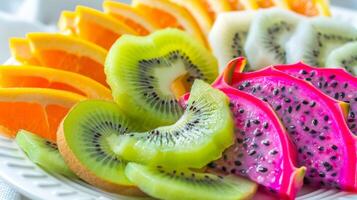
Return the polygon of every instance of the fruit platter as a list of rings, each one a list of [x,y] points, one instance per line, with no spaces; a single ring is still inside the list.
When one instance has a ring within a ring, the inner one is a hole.
[[[59,19],[57,33],[29,33],[23,38],[11,38],[9,42],[12,58],[0,68],[0,177],[31,199],[102,199],[229,200],[252,199],[262,200],[277,199],[357,199],[357,37],[356,14],[352,11],[330,8],[328,0],[134,0],[129,4],[106,0],[101,11],[78,5],[74,11],[63,11]]]

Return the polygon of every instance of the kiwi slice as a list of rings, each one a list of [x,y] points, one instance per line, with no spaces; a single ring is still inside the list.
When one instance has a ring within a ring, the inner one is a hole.
[[[217,62],[211,53],[199,42],[186,33],[182,31],[174,29],[165,29],[144,37],[140,36],[126,35],[122,36],[112,47],[108,55],[105,66],[105,72],[107,76],[107,81],[113,92],[113,98],[123,110],[138,120],[145,126],[147,130],[164,125],[171,125],[182,115],[183,111],[176,99],[188,91],[195,79],[201,79],[210,83],[214,81],[218,73]]]
[[[228,176],[224,177],[205,173],[198,173],[187,170],[180,170],[158,166],[145,166],[134,163],[129,163],[124,172],[131,181],[138,185],[139,188],[151,196],[159,199],[172,200],[182,199],[213,200],[228,200],[251,199],[257,188],[257,184],[246,179],[235,176]]]
[[[293,34],[299,22],[305,18],[291,11],[284,10],[279,8],[273,8],[260,11],[256,16],[251,25],[247,39],[244,47],[248,60],[250,64],[251,70],[257,70],[270,65],[286,63],[286,57],[285,44],[290,38]]]
[[[350,73],[355,76],[357,76],[357,42],[352,42],[344,45],[332,51],[327,58],[326,63],[326,67],[333,68],[343,67],[344,68]]]
[[[287,44],[286,43],[287,61],[289,63],[295,63],[301,61],[309,65],[320,67],[324,67],[326,63],[327,58],[332,51],[337,48],[345,44],[350,42],[357,41],[357,29],[351,25],[334,19],[323,17],[319,17],[307,20],[299,24],[296,31]]]
[[[38,136],[30,132],[24,130],[20,130],[17,134],[15,140],[19,146],[26,154],[32,162],[36,163],[47,171],[54,173],[61,174],[72,178],[76,177],[74,173],[68,168],[59,152],[56,144]]]
[[[235,58],[242,56],[246,56],[244,49],[244,47],[250,26],[257,12],[250,10],[245,11],[225,12],[219,14],[216,19],[209,34],[209,43],[211,47],[214,54],[218,60],[219,66],[219,71],[223,71],[226,67],[229,61]],[[246,69],[250,68],[246,65]]]
[[[191,93],[186,110],[180,119],[174,125],[160,127],[144,133],[130,133],[121,135],[115,140],[111,140],[112,150],[126,160],[152,165],[162,165],[176,167],[184,167],[201,168],[213,160],[219,158],[224,150],[228,147],[233,144],[234,133],[233,121],[229,107],[229,102],[227,97],[220,91],[211,87],[210,85],[201,80],[196,80],[193,85]]]
[[[72,171],[78,175],[82,179],[93,185],[108,191],[124,194],[133,195],[143,195],[126,177],[124,173],[126,162],[112,152],[109,146],[108,141],[113,137],[130,131],[134,131],[136,126],[129,118],[127,118],[115,103],[98,100],[88,100],[79,103],[71,109],[61,124],[57,134],[57,139],[59,150],[65,161]]]

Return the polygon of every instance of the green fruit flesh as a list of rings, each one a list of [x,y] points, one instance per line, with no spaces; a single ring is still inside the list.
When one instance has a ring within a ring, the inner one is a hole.
[[[242,56],[246,56],[244,49],[244,45],[246,41],[250,25],[255,16],[256,12],[252,11],[238,11],[234,12],[228,12],[220,13],[215,21],[209,34],[209,42],[211,47],[214,54],[217,58],[219,63],[219,70],[222,71],[224,70],[228,62],[233,59]],[[249,66],[246,66],[245,69],[249,69]]]
[[[182,199],[189,200],[230,200],[249,199],[255,193],[257,186],[256,184],[248,180],[242,178],[230,176],[226,177],[223,177],[205,173],[196,173],[189,170],[177,170],[158,166],[156,167],[150,167],[141,165],[134,163],[129,163],[126,168],[125,173],[132,182],[138,185],[139,188],[148,194],[158,199],[175,200]]]
[[[336,49],[331,52],[327,58],[326,65],[326,67],[333,68],[343,67],[344,68],[350,73],[353,75],[357,76],[357,42],[351,42]]]
[[[37,164],[45,169],[50,172],[64,175],[68,177],[76,177],[72,171],[68,168],[58,150],[57,145],[53,143],[34,134],[24,130],[20,130],[17,134],[16,139],[15,139],[20,148],[25,152],[31,161]]]
[[[326,65],[326,60],[330,53],[335,49],[343,45],[357,40],[357,29],[349,24],[327,18],[318,17],[300,23],[296,30],[294,34],[286,45],[287,57],[287,63],[294,63],[302,61],[307,64],[312,66],[323,67]]]
[[[112,137],[131,131],[136,130],[134,125],[131,120],[125,116],[116,104],[109,102],[97,100],[89,100],[78,103],[68,114],[63,123],[63,131],[67,146],[72,152],[80,164],[90,171],[93,174],[103,180],[122,185],[132,185],[127,179],[124,174],[124,169],[126,165],[126,162],[112,152],[109,143]]]
[[[177,102],[175,93],[171,87],[175,80],[181,77],[187,76],[186,84],[191,85],[196,78],[211,82],[215,79],[218,73],[218,68],[215,58],[200,44],[185,33],[181,31],[173,29],[165,29],[154,33],[149,36],[143,37],[128,35],[124,35],[114,44],[109,53],[106,61],[105,70],[107,76],[107,80],[113,92],[114,99],[122,109],[145,125],[147,130],[160,126],[173,124],[182,115],[183,111]]]
[[[211,161],[220,157],[222,152],[233,143],[233,120],[229,108],[229,103],[227,98],[223,93],[200,80],[196,80],[193,85],[190,98],[185,112],[182,116],[175,124],[158,128],[144,133],[129,133],[121,136],[117,139],[112,141],[111,145],[114,151],[120,156],[127,160],[152,165],[162,165],[176,167],[184,167],[201,168]]]

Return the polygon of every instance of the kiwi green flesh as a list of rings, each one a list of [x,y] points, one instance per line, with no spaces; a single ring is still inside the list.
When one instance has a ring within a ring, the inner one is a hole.
[[[218,199],[222,200],[226,200],[249,199],[255,193],[257,186],[256,184],[248,180],[242,178],[229,176],[225,177],[204,173],[198,173],[183,169],[177,169],[167,168],[160,166],[146,166],[134,163],[129,163],[125,169],[125,173],[130,180],[137,185],[141,190],[154,197],[160,199],[172,200],[181,199],[197,199],[214,200]]]
[[[126,160],[152,165],[160,165],[182,167],[201,168],[213,160],[220,157],[225,148],[229,147],[233,142],[233,120],[229,108],[229,103],[227,97],[220,91],[211,87],[210,85],[200,80],[196,80],[193,85],[187,107],[181,118],[174,125],[160,127],[143,133],[129,133],[124,135],[120,135],[116,140],[111,140],[111,144],[113,151]]]
[[[20,130],[17,134],[16,139],[15,139],[20,148],[22,149],[32,162],[36,163],[47,171],[54,173],[60,174],[69,177],[76,177],[74,173],[68,168],[59,152],[56,144],[38,136],[30,132],[24,130]]]
[[[201,44],[182,31],[171,29],[167,29],[153,33],[149,36],[143,37],[128,35],[121,37],[113,46],[109,52],[106,62],[105,69],[107,80],[113,92],[114,99],[122,109],[145,125],[147,130],[164,125],[171,125],[182,115],[183,111],[177,101],[174,93],[171,89],[171,84],[178,78],[182,76],[187,76],[187,84],[191,85],[195,79],[201,79],[211,83],[215,79],[218,73],[217,62],[211,53]]]
[[[64,120],[63,125],[64,140],[78,162],[90,172],[102,180],[125,186],[130,186],[132,185],[124,175],[124,170],[126,162],[111,151],[108,142],[113,136],[117,136],[126,132],[135,130],[136,125],[128,118],[123,113],[115,103],[97,100],[88,100],[79,103],[72,109]]]
[[[334,68],[341,67],[345,68],[347,71],[353,75],[357,76],[357,42],[351,42],[332,51],[327,58],[326,63],[326,67],[330,67]]]
[[[357,37],[355,38],[344,36],[332,34],[325,34],[322,32],[317,32],[315,43],[316,43],[316,48],[311,50],[311,52],[306,54],[305,55],[304,61],[314,66],[325,66],[326,57],[328,56],[330,52],[329,50],[334,49],[346,43],[351,42],[357,39]]]

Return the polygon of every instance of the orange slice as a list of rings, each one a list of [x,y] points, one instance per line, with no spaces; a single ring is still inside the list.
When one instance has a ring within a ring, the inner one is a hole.
[[[248,10],[252,9],[254,10],[259,8],[259,4],[256,2],[260,0],[227,0],[229,3],[233,11],[234,10]]]
[[[58,25],[61,31],[65,33],[72,32],[76,35],[84,39],[94,43],[106,49],[110,49],[112,45],[121,35],[126,34],[130,34],[137,35],[137,32],[125,24],[114,18],[101,12],[94,9],[82,6],[77,6],[75,13],[75,17],[73,21],[73,14],[68,14],[68,12],[64,12],[61,17]]]
[[[31,50],[31,48],[27,39],[25,38],[11,38],[10,41],[10,48],[11,54],[16,60],[21,62],[25,64],[39,65],[40,63],[36,57],[33,54]]]
[[[147,18],[144,16],[134,8],[127,4],[113,1],[106,1],[103,3],[103,7],[104,13],[105,13],[116,18],[120,21],[124,23],[133,29],[140,35],[147,35],[156,30],[155,23],[151,21]]]
[[[207,9],[211,11],[215,14],[215,19],[219,13],[224,12],[231,11],[232,9],[232,8],[229,1],[231,0],[218,0],[220,1],[214,0],[202,0],[204,3]]]
[[[250,1],[255,1],[259,8],[268,8],[276,6],[278,7],[285,8],[289,8],[289,6],[286,0],[252,0]]]
[[[214,16],[212,19],[212,13],[209,12],[209,11],[203,2],[203,0],[189,0],[191,1],[183,0],[171,0],[174,2],[184,7],[190,12],[197,22],[202,32],[207,36],[210,30],[214,20]]]
[[[106,77],[104,73],[104,64],[107,52],[106,50],[98,46],[76,37],[68,36],[60,34],[42,33],[31,33],[27,35],[27,40],[14,38],[10,40],[10,46],[13,57],[20,62],[25,64],[36,65],[60,69],[73,72],[78,73],[93,79],[104,85],[107,85],[106,81]]]
[[[59,29],[63,31],[63,33],[68,34],[75,34],[76,30],[75,29],[75,25],[76,13],[68,11],[63,11],[61,14],[58,24]]]
[[[109,100],[112,99],[111,95],[111,91],[107,88],[95,81],[82,75],[66,71],[61,70],[42,67],[28,66],[0,66],[0,88],[30,87],[31,88],[45,88],[61,90],[72,92],[93,99],[105,99]]]
[[[331,10],[330,12],[329,4],[328,0],[286,0],[291,9],[292,10],[298,13],[303,14],[309,16],[319,16],[317,15],[330,16],[331,14]]]
[[[204,35],[201,31],[198,24],[188,10],[181,6],[168,0],[133,0],[133,6],[140,12],[151,20],[155,22],[157,27],[161,28],[165,28],[169,27],[181,29],[186,31],[197,39],[203,42],[202,43],[207,45]]]
[[[85,97],[70,92],[50,89],[26,88],[0,88],[0,108],[1,112],[0,119],[0,133],[10,137],[15,137],[19,129],[24,129],[37,134],[42,137],[55,142],[56,140],[56,134],[57,128],[63,118],[72,106],[76,104],[76,103],[85,99]]]

